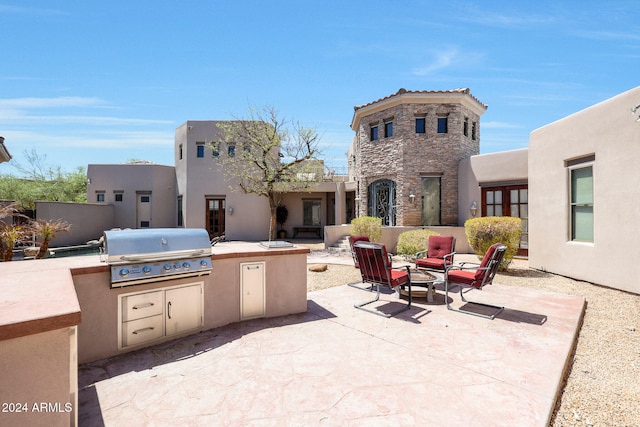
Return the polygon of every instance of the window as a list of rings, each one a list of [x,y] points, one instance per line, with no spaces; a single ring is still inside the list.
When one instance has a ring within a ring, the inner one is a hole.
[[[114,194],[116,203],[117,202],[122,202],[123,200],[123,194],[122,192],[118,192]]]
[[[388,121],[384,123],[385,134],[385,138],[388,138],[393,136],[393,123],[392,121]]]
[[[312,225],[320,225],[321,223],[320,210],[321,212],[321,200],[317,199],[308,199],[303,201],[303,225],[307,226]]]
[[[425,128],[425,119],[424,117],[420,117],[415,119],[415,132],[419,134],[424,134],[426,129]]]
[[[235,157],[235,145],[229,145],[228,148],[228,156],[231,158]]]
[[[528,184],[514,182],[510,184],[492,187],[483,186],[481,190],[482,199],[481,216],[507,216],[516,217],[521,219],[522,233],[518,251],[518,255],[528,255]]]
[[[594,227],[593,206],[594,199],[593,194],[593,170],[592,166],[570,169],[570,187],[571,227],[571,240],[589,242],[593,242],[594,234],[593,225]]]
[[[99,202],[105,202],[105,192],[96,192],[96,201]]]
[[[472,125],[472,140],[474,140],[475,141],[477,137],[476,135],[477,131],[477,126],[476,122],[473,122]]]
[[[183,145],[181,144],[179,144],[179,159],[182,160],[183,158]]]
[[[197,148],[197,157],[199,158],[203,158],[204,156],[204,148],[205,148],[203,143],[198,143]]]
[[[466,138],[468,135],[468,129],[469,121],[467,117],[464,118],[463,127],[463,133]]]
[[[216,158],[219,157],[220,153],[219,149],[219,145],[217,144],[213,146],[212,147],[212,157]]]
[[[150,203],[150,196],[141,196],[140,198],[140,202],[143,203]]]
[[[183,215],[183,198],[182,196],[178,196],[177,201],[177,226],[181,228],[184,224]]]
[[[502,198],[503,190],[486,190],[485,196],[486,216],[503,216],[502,205]]]
[[[444,116],[442,116],[437,118],[437,133],[442,134],[448,133],[448,117]]]
[[[370,131],[370,140],[373,141],[378,140],[378,126],[371,126]]]

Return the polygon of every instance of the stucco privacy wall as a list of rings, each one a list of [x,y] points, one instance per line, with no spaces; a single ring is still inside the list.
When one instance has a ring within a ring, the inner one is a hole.
[[[60,219],[71,225],[70,231],[57,233],[50,243],[50,247],[78,245],[84,244],[89,241],[98,239],[102,236],[104,231],[114,227],[114,205],[55,202],[36,202],[36,215],[38,220],[56,220]]]
[[[529,145],[530,235],[529,263],[530,267],[640,294],[640,283],[632,272],[637,272],[640,207],[639,187],[640,175],[640,124],[630,112],[630,108],[640,103],[640,86],[532,132]],[[595,154],[593,165],[593,193],[594,239],[592,243],[570,241],[569,171],[564,162],[591,154]]]

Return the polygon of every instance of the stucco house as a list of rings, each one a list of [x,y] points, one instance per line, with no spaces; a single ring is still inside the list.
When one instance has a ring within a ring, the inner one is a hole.
[[[289,210],[289,218],[285,227],[291,237],[298,226],[311,225],[324,227],[325,244],[331,244],[353,216],[372,215],[382,217],[385,223],[400,230],[414,226],[444,227],[464,236],[462,228],[467,219],[477,216],[516,216],[524,220],[520,254],[528,255],[531,267],[639,293],[640,286],[628,276],[636,251],[640,202],[636,183],[640,173],[635,166],[640,159],[640,125],[630,111],[640,100],[639,87],[531,132],[530,148],[480,155],[480,116],[488,108],[466,89],[446,91],[399,91],[386,97],[355,108],[351,124],[356,136],[346,155],[350,173],[344,176],[327,174],[317,187],[308,191],[282,194],[282,200]],[[266,200],[231,191],[215,158],[229,153],[214,153],[205,146],[215,140],[218,129],[215,121],[187,121],[175,130],[175,167],[147,165],[151,170],[161,170],[159,182],[152,178],[147,185],[138,177],[140,165],[89,165],[88,199],[97,203],[114,205],[121,226],[141,217],[135,206],[143,194],[151,194],[154,208],[164,211],[152,214],[149,226],[206,227],[212,236],[224,233],[229,240],[262,240],[268,236],[268,206]],[[156,173],[144,171],[148,178]]]
[[[529,220],[530,238],[529,267],[555,273],[640,294],[640,283],[634,276],[639,253],[640,220],[640,124],[631,110],[640,103],[640,86],[533,131],[530,137],[528,160],[531,216]]]

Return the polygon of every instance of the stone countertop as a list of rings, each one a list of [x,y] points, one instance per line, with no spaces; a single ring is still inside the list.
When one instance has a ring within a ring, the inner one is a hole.
[[[78,325],[81,319],[81,312],[73,281],[72,275],[109,271],[109,265],[101,261],[100,255],[7,262],[0,263],[0,341]],[[284,248],[265,248],[254,242],[226,242],[212,247],[212,260],[221,259],[307,254],[311,251],[307,248],[295,246]]]
[[[87,264],[95,264],[98,260],[96,255],[95,260],[86,260],[54,259],[7,262],[0,263],[0,341],[78,325],[81,319],[81,312],[74,286],[70,268],[74,265]]]
[[[294,255],[298,254],[303,255],[310,253],[310,249],[308,248],[294,245],[290,247],[278,248],[266,248],[254,242],[223,242],[212,247],[212,258],[214,262],[217,259],[240,258],[263,256]]]

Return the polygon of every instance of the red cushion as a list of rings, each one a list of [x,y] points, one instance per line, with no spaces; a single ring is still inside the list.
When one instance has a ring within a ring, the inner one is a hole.
[[[444,270],[444,259],[436,258],[422,258],[416,260],[416,266],[418,267],[427,268],[431,269]],[[450,262],[447,263],[450,264]]]
[[[477,271],[469,270],[453,270],[448,273],[448,278],[449,282],[465,284],[471,286],[480,287],[480,282],[476,278]],[[479,270],[483,273],[485,271]],[[480,277],[481,282],[482,277]]]
[[[408,274],[406,270],[402,271],[403,270],[396,270],[392,269],[390,270],[391,276],[391,286],[393,287],[402,285],[407,283],[408,281]]]
[[[454,251],[453,245],[454,237],[452,236],[430,236],[428,240],[428,258],[444,258],[444,256]]]
[[[494,243],[486,252],[477,270],[453,270],[448,273],[448,278],[450,282],[460,283],[470,285],[468,286],[480,287],[485,274],[489,274],[486,269],[495,251],[503,243]]]
[[[364,235],[358,235],[356,236],[349,236],[348,239],[351,250],[354,254],[353,259],[354,257],[354,266],[355,268],[359,268],[359,263],[358,265],[357,257],[355,257],[354,249],[353,247],[356,242],[360,241],[364,241],[368,242],[369,240],[368,236]]]

